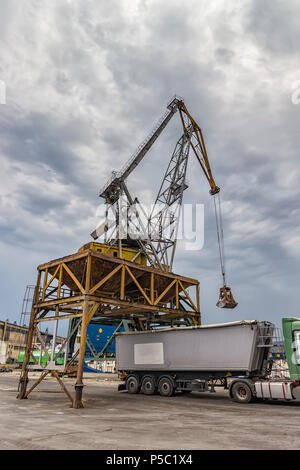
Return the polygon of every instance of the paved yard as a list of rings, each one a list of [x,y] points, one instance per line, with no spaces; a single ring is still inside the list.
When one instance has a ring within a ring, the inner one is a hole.
[[[101,375],[85,380],[84,396],[86,400],[84,409],[77,410],[71,409],[66,395],[62,393],[57,382],[51,378],[46,379],[26,400],[16,400],[18,380],[18,374],[0,374],[0,449],[104,449],[108,450],[143,449],[300,449],[300,402],[267,402],[242,405],[231,402],[226,391],[219,389],[216,394],[205,393],[177,394],[169,399],[158,396],[131,395],[117,391],[118,382],[114,377]],[[67,388],[73,393],[74,379],[66,379]]]

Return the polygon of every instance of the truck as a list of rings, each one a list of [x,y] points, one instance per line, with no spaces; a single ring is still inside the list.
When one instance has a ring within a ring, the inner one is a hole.
[[[133,332],[125,332],[116,334],[116,368],[123,383],[119,385],[119,390],[126,390],[131,394],[142,393],[148,396],[157,393],[165,397],[171,397],[177,392],[189,393],[194,391],[203,392],[207,391],[214,392],[216,386],[221,386],[228,390],[230,399],[239,403],[247,403],[260,399],[268,400],[279,399],[288,401],[300,398],[300,319],[294,318],[282,318],[285,353],[288,366],[289,377],[273,379],[271,375],[273,362],[270,352],[273,346],[275,325],[269,321],[245,320],[219,324],[161,329]]]

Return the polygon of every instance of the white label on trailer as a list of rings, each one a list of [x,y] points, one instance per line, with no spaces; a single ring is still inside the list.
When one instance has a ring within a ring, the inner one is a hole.
[[[136,365],[153,364],[164,364],[164,358],[163,343],[149,343],[145,344],[134,344],[134,362]]]

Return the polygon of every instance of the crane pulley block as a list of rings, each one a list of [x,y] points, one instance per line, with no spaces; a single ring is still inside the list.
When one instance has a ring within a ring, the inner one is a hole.
[[[219,299],[216,305],[217,307],[222,308],[226,308],[231,309],[235,308],[238,304],[235,300],[232,294],[230,287],[224,286],[220,289]]]

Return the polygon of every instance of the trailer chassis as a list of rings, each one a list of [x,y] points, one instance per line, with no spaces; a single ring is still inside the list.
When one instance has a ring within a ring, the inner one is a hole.
[[[234,374],[217,371],[202,372],[192,371],[188,372],[176,371],[167,372],[159,371],[138,371],[122,371],[119,375],[125,382],[119,385],[118,390],[121,391],[126,390],[130,393],[142,393],[146,395],[151,395],[158,393],[163,396],[172,396],[177,391],[184,393],[189,393],[194,391],[215,393],[215,387],[222,387],[229,390],[229,396],[231,400],[240,403],[249,403],[258,399],[269,400],[280,400],[289,401],[297,399],[293,393],[294,388],[299,387],[299,383],[291,380],[269,380],[262,377],[255,373],[250,375],[245,371],[235,371]]]

